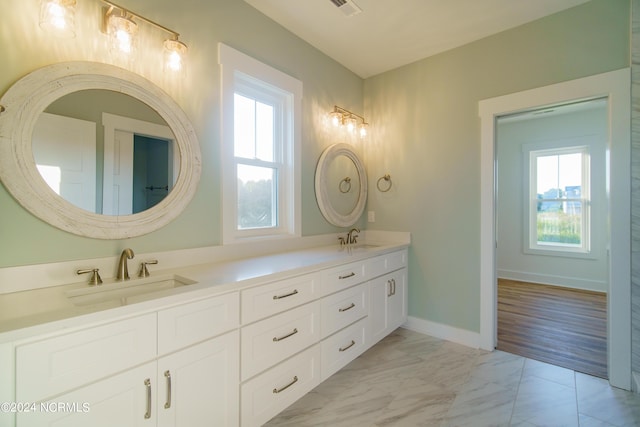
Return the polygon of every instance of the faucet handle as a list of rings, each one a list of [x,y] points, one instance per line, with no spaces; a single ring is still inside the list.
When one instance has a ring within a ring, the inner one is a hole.
[[[97,285],[101,285],[103,282],[99,274],[99,269],[97,268],[93,268],[95,269],[80,269],[76,271],[76,274],[80,275],[81,274],[91,273],[88,284],[91,286]]]
[[[148,277],[150,274],[148,270],[147,265],[151,264],[152,265],[158,264],[158,260],[148,260],[150,261],[145,261],[141,262],[140,266],[140,270],[138,276],[138,277],[145,278],[143,277]]]

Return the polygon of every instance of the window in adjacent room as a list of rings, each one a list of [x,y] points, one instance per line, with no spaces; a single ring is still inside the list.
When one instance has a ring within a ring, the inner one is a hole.
[[[220,62],[222,70],[222,92],[223,230],[223,241],[229,243],[258,238],[300,236],[300,230],[300,153],[300,105],[302,94],[302,85],[300,81],[229,47],[220,44]]]
[[[584,253],[590,252],[590,159],[588,146],[579,146],[551,149],[529,151],[529,170],[528,245],[530,250],[556,251]]]

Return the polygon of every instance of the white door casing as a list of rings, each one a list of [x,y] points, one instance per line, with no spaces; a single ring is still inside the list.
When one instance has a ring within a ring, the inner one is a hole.
[[[609,267],[608,317],[608,352],[609,382],[617,387],[629,390],[631,386],[631,308],[630,301],[631,289],[630,266],[630,146],[631,106],[630,91],[631,80],[628,68],[480,101],[479,114],[481,121],[481,223],[480,273],[481,283],[480,336],[480,347],[487,350],[494,350],[496,344],[497,320],[497,309],[495,241],[495,122],[499,116],[571,102],[599,98],[607,98],[609,111],[609,137],[607,149],[607,182],[610,262]]]
[[[104,167],[103,190],[103,215],[128,215],[132,213],[133,175],[133,145],[134,135],[140,135],[173,141],[175,138],[170,128],[166,126],[111,114],[103,113],[102,120],[104,128]],[[177,150],[171,150],[174,154],[172,168],[172,183],[176,182],[179,172],[180,159]]]

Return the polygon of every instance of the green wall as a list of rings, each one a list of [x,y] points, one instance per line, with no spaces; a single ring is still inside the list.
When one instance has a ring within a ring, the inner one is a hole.
[[[220,69],[218,63],[218,43],[222,42],[289,74],[303,82],[304,88],[302,133],[302,235],[312,235],[340,231],[324,220],[315,202],[314,177],[316,162],[323,149],[335,142],[320,128],[321,117],[336,104],[357,112],[362,112],[363,80],[263,15],[241,0],[152,0],[125,0],[122,5],[143,16],[179,32],[182,40],[189,46],[188,67],[185,80],[177,82],[165,79],[157,57],[166,35],[151,27],[140,27],[146,40],[138,46],[137,61],[129,68],[154,82],[173,97],[189,117],[197,133],[202,151],[203,169],[198,191],[185,212],[163,229],[147,235],[130,239],[105,241],[76,236],[50,226],[25,211],[4,188],[0,186],[0,267],[117,255],[125,247],[131,247],[140,253],[217,245],[221,243],[220,134]],[[38,27],[38,1],[3,0],[0,18],[0,51],[3,55],[3,66],[0,70],[0,94],[5,92],[14,82],[35,69],[53,63],[75,60],[85,60],[110,63],[105,36],[99,30],[101,1],[79,1],[76,14],[77,36],[72,39],[55,39]]]
[[[629,49],[630,0],[594,0],[585,4],[365,80],[365,115],[376,127],[372,134],[374,148],[367,151],[366,161],[371,184],[374,189],[375,180],[386,173],[391,174],[394,185],[389,193],[372,191],[367,208],[376,212],[376,222],[368,227],[383,230],[408,230],[413,235],[409,263],[409,315],[479,333],[480,267],[480,148],[478,106],[480,100],[630,66]]]
[[[194,125],[202,148],[203,171],[198,191],[186,211],[165,228],[145,236],[125,240],[107,241],[78,237],[48,226],[22,209],[4,189],[0,187],[0,267],[116,255],[122,248],[131,246],[141,253],[220,244],[220,131],[218,42],[223,42],[299,79],[304,83],[302,151],[303,236],[341,231],[325,222],[315,202],[313,185],[316,162],[323,149],[335,141],[322,129],[320,116],[336,105],[364,114],[372,125],[370,141],[357,149],[364,154],[370,185],[368,209],[376,212],[376,222],[368,224],[368,229],[411,231],[409,315],[475,332],[479,332],[480,149],[478,107],[479,100],[629,66],[629,0],[593,0],[585,4],[450,51],[362,81],[352,73],[239,0],[126,0],[123,6],[179,32],[189,48],[187,79],[179,83],[165,81],[151,58],[144,58],[130,68],[159,85],[178,102]],[[100,2],[78,2],[78,37],[68,40],[52,39],[37,27],[38,1],[3,0],[0,30],[0,50],[3,54],[3,66],[0,70],[0,94],[26,73],[48,64],[71,60],[108,61],[105,36],[98,31]],[[382,194],[374,188],[378,177],[390,173],[394,184],[391,191]],[[142,49],[139,56],[151,55],[151,49]]]

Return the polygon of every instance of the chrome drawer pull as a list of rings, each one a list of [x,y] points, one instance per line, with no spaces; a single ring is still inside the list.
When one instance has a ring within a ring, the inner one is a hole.
[[[286,294],[278,296],[279,295],[274,295],[273,298],[275,300],[281,299],[298,294],[298,292],[295,288],[291,293]]]
[[[144,384],[146,388],[146,396],[147,400],[146,405],[146,411],[144,416],[145,420],[151,418],[152,403],[151,402],[152,398],[151,389],[151,383],[150,379],[145,379]]]
[[[281,337],[274,337],[272,341],[277,342],[285,339],[292,336],[293,335],[298,333],[298,332],[297,328],[294,328],[294,330],[288,334]]]
[[[387,281],[388,286],[388,290],[387,295],[389,297],[393,295],[392,281],[390,280]]]
[[[345,347],[339,349],[340,352],[343,352],[347,350],[356,344],[354,340],[351,340],[351,343]]]
[[[355,272],[352,272],[346,275],[337,277],[341,280],[344,279],[346,279],[352,277],[356,275]]]
[[[356,304],[352,303],[347,307],[345,308],[341,308],[340,307],[339,312],[344,312],[349,310],[355,307],[355,305]]]
[[[296,376],[294,376],[291,382],[283,387],[279,389],[278,388],[274,388],[273,391],[274,394],[277,394],[285,390],[294,384],[298,381],[298,377]]]
[[[171,400],[172,400],[171,396],[172,392],[171,375],[169,370],[168,370],[164,372],[164,375],[166,379],[167,389],[167,399],[164,406],[165,409],[169,409],[171,406]]]

